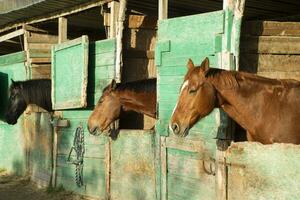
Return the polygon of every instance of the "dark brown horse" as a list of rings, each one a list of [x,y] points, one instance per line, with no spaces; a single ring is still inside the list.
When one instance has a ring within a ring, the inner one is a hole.
[[[133,111],[147,115],[154,118],[156,117],[156,79],[150,79],[146,80],[131,82],[123,84],[118,84],[113,80],[110,85],[105,88],[102,95],[88,120],[88,129],[90,133],[95,135],[97,132],[101,133],[106,130],[110,131],[110,124],[116,120],[120,117],[121,110],[126,111]]]
[[[34,79],[36,80],[18,81],[12,81],[10,88],[10,94],[8,102],[8,105],[5,116],[7,124],[16,124],[19,117],[26,109],[28,104],[35,104],[41,107],[50,112],[52,111],[51,94],[51,79]]]
[[[221,70],[222,69],[209,68],[209,60],[206,58],[202,63],[200,67],[195,67],[190,59],[187,65],[188,71],[184,78],[183,84],[181,88],[179,99],[173,113],[169,127],[174,134],[181,136],[187,135],[189,130],[197,121],[206,116],[216,107],[223,109],[229,116],[247,130],[247,139],[250,141],[257,141],[264,144],[279,143],[291,143],[300,144],[300,82],[293,80],[284,80],[264,78],[253,74],[241,72]]]

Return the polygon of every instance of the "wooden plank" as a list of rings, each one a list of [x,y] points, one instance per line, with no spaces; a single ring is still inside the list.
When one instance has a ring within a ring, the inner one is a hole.
[[[166,140],[166,144],[165,144],[167,148],[171,148],[178,149],[185,151],[194,152],[202,152],[204,151],[204,147],[205,145],[204,141],[197,141],[187,140],[183,138],[177,138],[167,137]]]
[[[49,49],[29,49],[29,53],[31,58],[44,58],[51,57],[51,50]]]
[[[50,78],[51,76],[51,66],[49,65],[45,65],[47,66],[32,67],[31,70],[31,75],[33,79],[42,78]],[[35,63],[34,66],[36,66]]]
[[[273,71],[275,72],[258,72],[257,74],[264,77],[279,79],[294,79],[300,81],[300,71],[286,72],[279,72]]]
[[[43,29],[32,26],[33,25],[24,24],[23,26],[23,30],[24,29],[32,33],[34,32],[37,33],[42,33],[46,34],[49,32]]]
[[[254,37],[245,36],[247,37],[242,37],[241,46],[241,52],[254,53],[258,53],[277,54],[300,54],[300,37],[275,36],[261,36],[257,37],[253,36]]]
[[[68,32],[67,25],[67,18],[63,17],[59,17],[58,20],[58,43],[60,44],[66,41],[67,41],[67,36]]]
[[[53,44],[47,43],[29,43],[28,45],[28,49],[51,49]]]
[[[30,61],[32,63],[51,63],[51,57],[45,57],[47,58],[41,57],[43,58],[31,58]]]
[[[58,43],[58,36],[54,35],[45,34],[41,33],[30,32],[29,36],[28,37],[28,42],[31,43],[49,43],[54,44]]]
[[[18,63],[25,62],[26,60],[26,56],[24,51],[22,51],[20,52],[14,53],[1,56],[0,57],[0,66],[3,66],[10,65],[14,63]]]
[[[0,36],[0,42],[2,42],[13,38],[24,34],[25,33],[24,29],[21,29],[17,30],[2,36]]]
[[[255,71],[264,72],[294,72],[300,71],[300,56],[298,55],[282,55],[260,54],[248,54],[246,53],[241,55],[240,60],[241,66],[240,66],[242,70],[252,72],[257,72]]]
[[[242,30],[244,35],[265,36],[300,36],[300,23],[298,22],[293,22],[273,21],[247,21],[243,26],[243,30]]]

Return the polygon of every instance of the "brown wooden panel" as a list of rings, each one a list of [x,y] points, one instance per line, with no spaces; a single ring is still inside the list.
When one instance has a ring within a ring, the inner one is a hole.
[[[258,37],[252,36],[245,36],[241,38],[241,52],[254,53],[259,53],[278,54],[300,54],[300,37],[275,36],[262,36]]]
[[[267,36],[265,35],[282,36],[300,36],[300,22],[287,22],[267,21],[247,21],[243,26],[242,32],[247,35],[254,35],[258,36],[260,35]]]
[[[253,72],[259,71],[260,72],[270,72],[274,71],[287,72],[300,71],[300,56],[298,55],[281,55],[261,54],[241,54],[240,59],[240,70],[244,71]]]
[[[41,33],[38,33],[30,32],[28,38],[28,42],[31,43],[51,43],[53,44],[58,43],[58,36],[54,35],[50,35]]]

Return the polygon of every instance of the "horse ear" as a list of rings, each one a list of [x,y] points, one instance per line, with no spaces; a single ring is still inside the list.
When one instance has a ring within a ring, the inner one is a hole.
[[[208,72],[209,70],[209,60],[207,56],[202,62],[200,67],[201,67],[202,70],[200,71],[204,72],[205,76]]]
[[[111,90],[115,90],[117,85],[115,80],[114,79],[111,81],[110,88]]]
[[[187,65],[188,70],[190,70],[194,68],[194,64],[192,60],[190,59],[189,58]]]
[[[11,80],[12,84],[15,84],[15,82],[11,77]]]

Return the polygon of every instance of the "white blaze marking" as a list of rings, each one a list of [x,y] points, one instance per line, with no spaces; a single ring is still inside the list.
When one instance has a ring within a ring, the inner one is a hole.
[[[183,84],[181,88],[179,96],[180,96],[185,87],[187,87],[189,82],[187,79]],[[174,108],[171,116],[173,116],[174,113],[177,107],[179,99],[178,99],[176,104]]]
[[[181,93],[184,89],[184,88],[188,86],[189,81],[187,79],[183,84],[181,88],[180,95]]]

